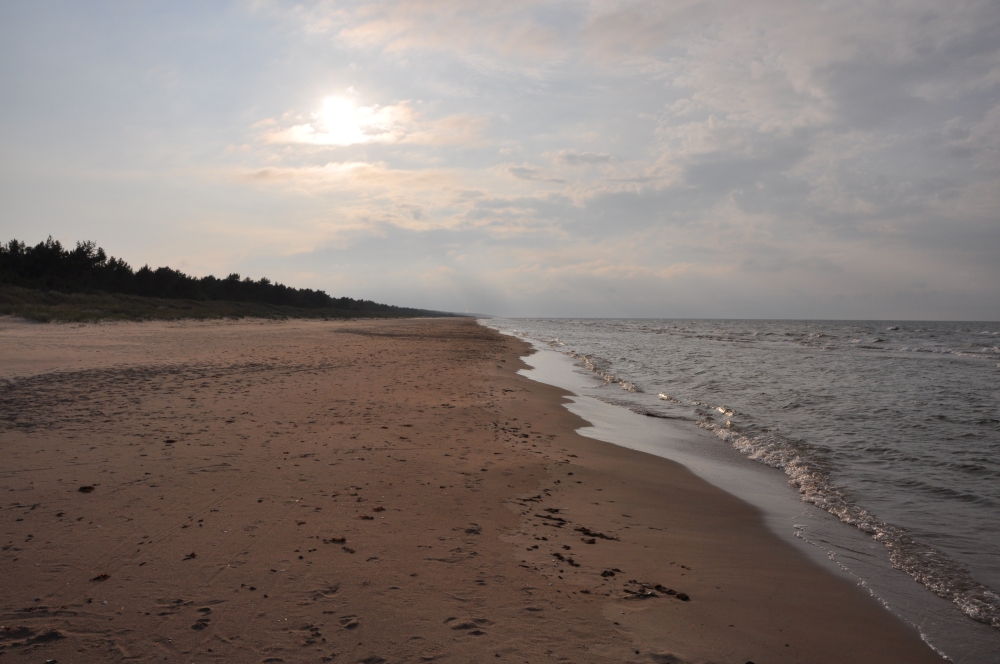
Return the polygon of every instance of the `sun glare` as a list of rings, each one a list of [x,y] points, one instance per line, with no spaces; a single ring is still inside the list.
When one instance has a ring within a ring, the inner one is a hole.
[[[364,110],[369,110],[356,107],[352,101],[346,98],[338,96],[332,96],[325,99],[321,110],[318,115],[321,126],[319,128],[324,142],[336,145],[347,145],[365,142],[371,139],[362,126]]]
[[[358,106],[350,97],[330,96],[323,99],[318,111],[313,114],[309,122],[293,126],[271,134],[269,140],[280,142],[289,142],[331,146],[346,146],[373,142],[386,143],[395,142],[405,137],[409,125],[413,122],[412,114],[406,102],[384,106]]]

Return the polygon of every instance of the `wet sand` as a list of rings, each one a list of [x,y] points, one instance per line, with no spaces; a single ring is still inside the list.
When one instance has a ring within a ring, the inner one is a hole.
[[[93,325],[36,325],[5,319],[0,328],[0,662],[218,661],[227,662],[733,662],[941,662],[912,629],[892,616],[861,589],[824,571],[766,530],[756,510],[704,482],[674,462],[576,435],[583,422],[562,407],[563,392],[516,375],[528,346],[466,320],[128,323]]]

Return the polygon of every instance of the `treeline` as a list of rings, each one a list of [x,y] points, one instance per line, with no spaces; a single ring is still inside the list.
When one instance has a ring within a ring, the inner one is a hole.
[[[432,313],[346,297],[333,298],[322,290],[298,289],[272,282],[266,278],[255,281],[234,273],[223,279],[212,276],[197,278],[168,267],[152,269],[147,264],[136,271],[122,259],[111,257],[93,242],[77,242],[74,249],[68,249],[50,237],[33,247],[14,239],[0,246],[0,284],[70,293],[85,293],[102,292],[168,299],[211,300],[260,303],[311,309],[324,308],[342,310],[404,314],[425,314]]]

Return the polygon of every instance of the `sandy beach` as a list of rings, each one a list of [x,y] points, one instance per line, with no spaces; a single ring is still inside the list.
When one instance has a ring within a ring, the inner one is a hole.
[[[858,587],[823,570],[765,529],[760,513],[670,461],[579,436],[582,421],[563,408],[564,392],[517,375],[529,346],[464,319],[356,321],[251,321],[43,325],[0,319],[0,662],[188,662],[513,662],[913,663],[942,661],[917,635]]]

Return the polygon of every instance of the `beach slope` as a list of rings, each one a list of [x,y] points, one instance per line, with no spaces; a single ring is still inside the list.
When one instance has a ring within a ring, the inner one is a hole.
[[[585,424],[562,407],[563,392],[516,375],[528,346],[464,319],[356,321],[251,321],[38,325],[5,318],[0,329],[0,662],[196,661],[257,662],[744,662],[941,662],[914,630],[896,619],[861,589],[824,571],[768,532],[756,510],[700,480],[674,462],[578,436],[574,431]]]

